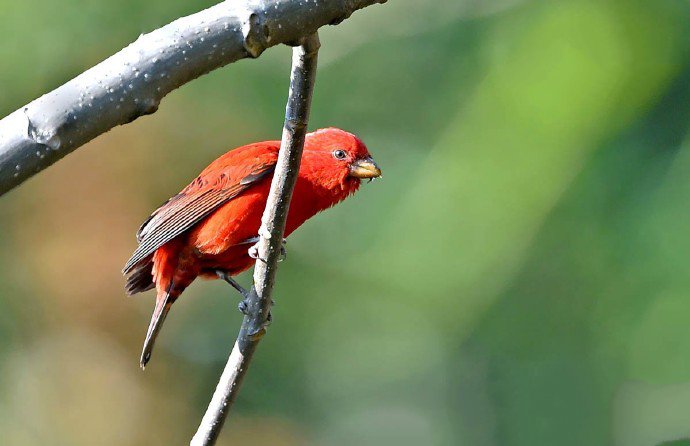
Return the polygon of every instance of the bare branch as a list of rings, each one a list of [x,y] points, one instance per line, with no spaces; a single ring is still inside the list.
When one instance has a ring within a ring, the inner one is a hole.
[[[177,20],[148,34],[142,35],[132,44],[58,88],[12,113],[0,121],[0,196],[92,139],[118,125],[122,125],[156,111],[162,98],[178,87],[208,72],[243,58],[259,56],[265,49],[282,43],[293,44],[317,31],[322,25],[339,23],[357,10],[386,0],[228,0],[202,11]]]
[[[223,423],[238,393],[240,386],[259,341],[266,332],[272,301],[271,297],[280,254],[289,205],[298,174],[306,132],[316,70],[319,43],[318,36],[314,33],[293,50],[291,81],[280,151],[266,206],[259,231],[258,256],[254,271],[254,285],[248,299],[248,310],[234,346],[211,401],[197,431],[190,444],[194,446],[204,446],[214,444],[222,428]]]

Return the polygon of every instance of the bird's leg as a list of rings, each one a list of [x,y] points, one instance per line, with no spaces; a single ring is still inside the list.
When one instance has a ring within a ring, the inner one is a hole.
[[[223,280],[229,284],[234,288],[242,295],[243,299],[238,303],[238,308],[241,313],[246,315],[248,311],[248,301],[250,293],[237,282],[225,271],[217,270],[216,273],[219,278]]]
[[[229,284],[235,289],[245,298],[249,297],[249,292],[224,271],[216,270],[216,273],[219,278],[223,280]]]

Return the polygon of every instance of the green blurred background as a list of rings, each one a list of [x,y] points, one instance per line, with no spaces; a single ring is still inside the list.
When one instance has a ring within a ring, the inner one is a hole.
[[[576,1],[390,0],[386,5],[366,8],[339,26],[325,28],[310,128],[338,126],[360,134],[384,170],[385,179],[365,186],[356,197],[309,222],[290,239],[288,260],[280,265],[273,324],[261,345],[220,445],[589,445],[682,445],[690,434],[690,234],[688,223],[690,188],[690,2],[676,0]],[[273,48],[257,60],[239,62],[188,84],[164,100],[158,113],[107,133],[0,200],[0,434],[7,445],[184,445],[196,429],[241,323],[234,292],[220,282],[196,282],[175,306],[145,374],[138,369],[139,352],[154,300],[151,294],[126,299],[120,269],[135,247],[134,230],[160,202],[178,191],[209,162],[232,146],[279,137],[288,85],[290,49]],[[0,1],[0,115],[4,115],[89,68],[144,33],[209,5],[214,1]]]

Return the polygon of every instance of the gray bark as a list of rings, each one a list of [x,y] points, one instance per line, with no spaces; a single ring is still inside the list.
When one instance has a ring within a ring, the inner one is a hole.
[[[315,77],[319,44],[318,36],[314,34],[304,40],[300,46],[294,48],[290,88],[279,155],[259,233],[259,240],[256,246],[258,257],[254,270],[254,284],[248,298],[247,312],[232,351],[213,396],[197,432],[191,442],[192,446],[214,445],[226,417],[239,391],[240,386],[259,341],[265,333],[272,302],[271,296],[278,264],[289,205],[298,174],[306,132]]]
[[[293,45],[326,24],[336,24],[350,16],[354,11],[387,0],[228,0],[200,12],[177,20],[138,39],[124,49],[63,85],[14,112],[0,121],[0,196],[90,140],[118,125],[122,125],[156,111],[162,98],[178,87],[204,74],[245,57],[258,57],[266,48],[283,43]]]

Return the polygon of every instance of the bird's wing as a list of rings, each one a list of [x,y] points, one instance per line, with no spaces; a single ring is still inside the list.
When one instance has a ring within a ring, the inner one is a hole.
[[[244,150],[244,156],[232,152],[243,151],[237,149],[218,159],[206,169],[188,186],[181,192],[167,201],[152,214],[142,225],[137,233],[138,247],[122,270],[124,274],[130,273],[141,261],[148,261],[155,250],[192,227],[225,203],[244,192],[255,184],[271,174],[274,170],[277,157],[277,150],[266,151],[264,146],[264,150]],[[252,149],[252,146],[246,146],[241,149]],[[234,161],[239,164],[226,164]]]

